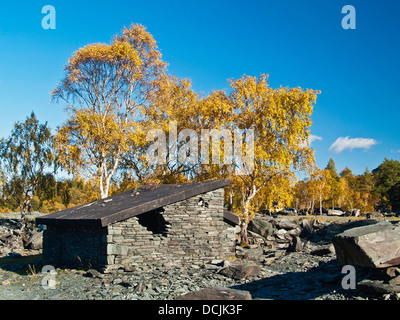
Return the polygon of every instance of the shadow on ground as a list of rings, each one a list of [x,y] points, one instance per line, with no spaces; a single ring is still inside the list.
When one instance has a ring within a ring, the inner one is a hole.
[[[344,290],[342,287],[342,279],[347,275],[341,273],[342,267],[336,259],[325,263],[322,263],[318,266],[303,272],[289,272],[273,276],[239,285],[233,286],[230,288],[241,290],[246,290],[250,292],[253,299],[291,300],[310,300],[321,297],[325,299],[327,294],[342,294],[346,296],[359,295],[355,290]],[[361,281],[369,276],[371,271],[363,268],[358,268],[356,271],[356,282]]]
[[[42,254],[31,255],[23,256],[15,255],[15,254],[0,258],[0,269],[17,273],[18,274],[24,276],[40,272],[43,265],[42,262]]]

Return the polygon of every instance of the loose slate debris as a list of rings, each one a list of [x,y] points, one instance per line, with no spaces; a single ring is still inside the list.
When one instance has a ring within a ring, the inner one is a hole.
[[[400,292],[400,285],[396,285],[388,283],[386,283],[382,280],[376,280],[364,279],[357,284],[357,289],[361,292],[369,294],[392,294]]]
[[[277,299],[282,300],[291,299],[330,299],[337,300],[360,299],[400,299],[400,268],[393,266],[384,268],[366,267],[356,267],[357,283],[356,290],[344,290],[341,286],[341,281],[345,275],[341,273],[342,267],[334,254],[332,239],[336,235],[355,228],[376,224],[377,220],[361,220],[349,222],[347,218],[336,220],[312,219],[300,217],[272,217],[256,217],[268,222],[272,227],[272,232],[266,237],[250,232],[248,247],[237,246],[234,260],[210,260],[210,264],[175,269],[169,265],[152,270],[143,269],[140,265],[132,269],[108,274],[99,273],[93,269],[86,272],[57,269],[57,281],[61,284],[50,294],[40,286],[32,286],[28,284],[40,281],[40,268],[36,267],[37,276],[16,276],[14,271],[23,268],[19,263],[5,264],[12,256],[4,257],[0,272],[0,299],[141,299],[171,300],[183,296],[193,301],[199,294],[202,300],[218,296],[216,292],[219,287],[223,292],[227,290],[240,289],[238,294],[249,294],[252,299]],[[300,238],[304,248],[300,251],[288,250],[296,236]],[[7,226],[3,235],[7,236],[11,235],[22,238],[15,226]],[[249,274],[248,266],[254,266]],[[258,274],[254,276],[252,272],[258,270]],[[217,300],[222,300],[220,295]]]
[[[211,287],[196,291],[192,292],[176,297],[175,300],[251,300],[252,297],[249,291],[232,289],[219,286]]]
[[[20,226],[22,221],[19,219],[12,219],[0,218],[0,257],[6,256],[13,253],[19,253],[25,249],[38,250],[42,248],[42,236],[43,232],[38,229],[32,222],[25,222],[25,227],[21,230]]]

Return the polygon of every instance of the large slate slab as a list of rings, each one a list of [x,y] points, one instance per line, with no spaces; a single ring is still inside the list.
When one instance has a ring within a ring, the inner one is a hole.
[[[261,218],[254,218],[249,224],[247,229],[258,234],[266,238],[268,236],[272,235],[273,233],[273,225],[269,222]]]
[[[355,265],[374,268],[383,268],[398,265],[400,264],[400,224],[393,224],[387,221],[376,223],[376,224],[349,229],[335,236],[332,241],[334,245],[337,257],[339,263],[346,265]]]
[[[136,216],[146,212],[158,209],[170,204],[185,200],[200,194],[206,193],[229,185],[229,179],[220,179],[201,182],[196,182],[176,184],[163,184],[151,186],[144,186],[138,189],[130,190],[102,199],[83,205],[78,206],[36,218],[36,224],[43,224],[47,225],[76,227],[77,226],[104,227],[110,224]]]

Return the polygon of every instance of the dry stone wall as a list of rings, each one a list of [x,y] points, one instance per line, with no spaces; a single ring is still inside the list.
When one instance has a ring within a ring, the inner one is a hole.
[[[161,212],[152,212],[154,222],[158,216],[158,225],[147,225],[140,221],[142,215],[109,225],[107,239],[107,257],[108,269],[113,269],[138,265],[144,266],[165,265],[175,265],[188,266],[199,265],[213,259],[221,259],[234,254],[236,235],[234,229],[223,221],[223,202],[224,190],[221,188],[189,199],[165,206]]]
[[[187,266],[200,265],[214,259],[222,259],[234,255],[236,235],[236,229],[223,222],[223,206],[224,188],[216,190],[193,197],[119,222],[114,223],[102,228],[76,227],[62,227],[50,226],[45,230],[43,239],[44,251],[44,259],[47,264],[63,267],[87,268],[87,267],[110,271],[121,268],[128,269],[137,266],[143,266],[153,267],[158,265],[171,266]]]
[[[91,267],[102,269],[106,266],[107,259],[106,255],[107,239],[107,228],[90,228],[86,227],[64,228],[52,226],[46,229],[43,234],[43,246],[46,250],[43,250],[43,258],[46,264],[62,267],[86,268]]]

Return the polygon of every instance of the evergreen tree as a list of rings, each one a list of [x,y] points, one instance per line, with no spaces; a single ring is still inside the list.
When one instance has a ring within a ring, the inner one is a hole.
[[[376,193],[380,200],[380,205],[386,207],[391,205],[392,200],[395,201],[393,197],[394,192],[392,189],[392,198],[389,191],[393,186],[400,182],[400,162],[397,160],[390,159],[385,158],[383,163],[378,166],[377,168],[372,171],[373,175],[373,182],[375,183],[375,187],[373,188],[373,192]]]
[[[334,158],[330,158],[327,165],[325,169],[329,170],[332,178],[338,181],[339,180],[339,176],[337,172],[336,165],[333,159]]]

